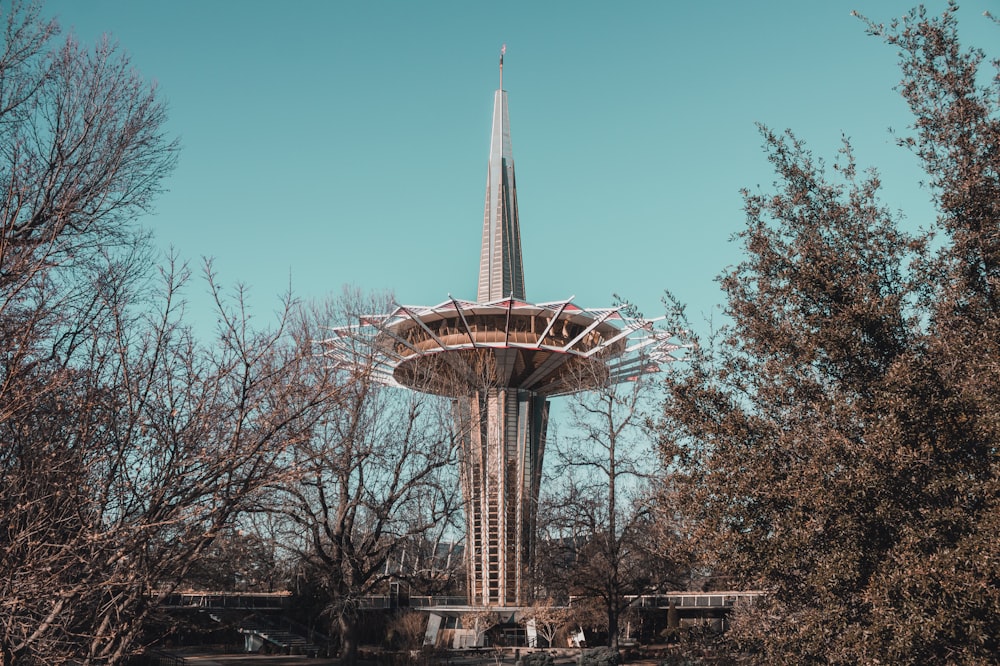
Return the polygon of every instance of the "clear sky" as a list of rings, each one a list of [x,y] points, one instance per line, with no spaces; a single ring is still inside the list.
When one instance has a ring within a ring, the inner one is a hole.
[[[392,290],[402,304],[436,304],[448,296],[475,298],[492,105],[500,46],[507,43],[503,86],[508,92],[518,189],[527,297],[538,302],[576,296],[580,306],[603,307],[619,292],[654,317],[665,287],[679,295],[696,321],[712,315],[722,296],[713,278],[740,257],[730,238],[744,224],[740,187],[768,186],[773,180],[754,122],[795,130],[818,154],[833,158],[843,132],[853,139],[860,165],[880,167],[890,207],[905,209],[912,225],[924,224],[930,212],[913,157],[894,145],[887,128],[905,129],[911,120],[894,86],[900,78],[894,49],[869,36],[851,9],[883,22],[904,14],[912,3],[893,0],[643,1],[361,1],[49,0],[44,9],[86,44],[109,32],[131,55],[134,66],[157,85],[170,107],[169,130],[182,141],[179,165],[146,223],[165,252],[171,246],[194,264],[213,256],[222,282],[248,284],[259,319],[269,318],[288,282],[300,298],[320,298],[350,283],[366,290]],[[966,0],[960,14],[965,42],[984,47],[1000,43],[1000,29],[981,16],[986,8],[1000,15],[1000,0]],[[187,292],[197,318],[204,290],[199,281]]]

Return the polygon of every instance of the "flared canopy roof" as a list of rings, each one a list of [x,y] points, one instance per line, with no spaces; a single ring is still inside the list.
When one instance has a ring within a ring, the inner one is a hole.
[[[341,367],[365,366],[380,382],[453,397],[492,387],[517,388],[551,396],[577,392],[602,384],[626,381],[659,370],[660,364],[674,359],[671,353],[681,346],[671,341],[672,333],[656,328],[656,321],[624,316],[621,308],[583,309],[570,300],[533,304],[513,297],[480,303],[452,298],[435,306],[396,306],[389,314],[361,316],[357,324],[332,329],[333,335],[322,342],[328,357]]]

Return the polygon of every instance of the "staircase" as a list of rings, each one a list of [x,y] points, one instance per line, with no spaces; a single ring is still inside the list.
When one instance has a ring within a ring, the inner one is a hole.
[[[266,644],[272,649],[284,654],[294,654],[315,657],[321,652],[321,647],[303,636],[308,631],[303,631],[288,620],[281,621],[255,615],[246,618],[239,623],[238,631],[245,636],[246,652],[257,652]]]

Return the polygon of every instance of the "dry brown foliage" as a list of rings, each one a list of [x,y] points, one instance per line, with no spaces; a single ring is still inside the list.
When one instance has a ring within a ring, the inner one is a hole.
[[[868,22],[869,31],[898,49],[903,76],[900,90],[915,116],[912,132],[899,141],[923,163],[940,214],[926,232],[908,232],[880,202],[877,172],[858,173],[847,141],[831,176],[794,135],[761,130],[778,179],[772,192],[745,192],[748,226],[740,235],[746,259],[722,276],[731,323],[701,345],[686,368],[676,370],[666,403],[662,451],[677,471],[673,499],[699,532],[708,564],[746,585],[770,591],[768,599],[740,613],[730,637],[746,659],[769,664],[834,663],[989,663],[1000,648],[1000,541],[996,537],[1000,523],[1000,412],[995,398],[1000,384],[1000,130],[1000,77],[981,77],[982,52],[960,47],[954,4],[940,16],[930,17],[920,8],[887,27]]]

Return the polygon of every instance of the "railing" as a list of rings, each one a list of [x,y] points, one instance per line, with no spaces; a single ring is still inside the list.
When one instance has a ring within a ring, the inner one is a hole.
[[[162,606],[167,607],[225,609],[274,610],[282,608],[291,596],[290,592],[235,592],[213,591],[183,591],[170,593],[163,599]]]
[[[435,606],[463,606],[468,604],[468,599],[464,596],[411,596],[402,604],[411,608],[423,608]],[[361,608],[370,609],[392,609],[400,606],[400,598],[390,595],[368,595],[359,600]]]
[[[671,601],[677,609],[693,608],[716,609],[728,609],[743,601],[752,601],[764,595],[764,591],[714,591],[712,592],[672,592],[653,595],[641,595],[625,597],[635,606],[641,607],[668,608]]]
[[[184,657],[174,655],[158,650],[148,650],[140,657],[138,662],[147,666],[184,666],[188,663]]]
[[[635,607],[656,608],[667,608],[672,600],[676,608],[728,609],[743,601],[751,601],[765,594],[763,591],[734,591],[686,592],[661,593],[654,595],[635,595],[625,597]],[[410,596],[404,604],[411,608],[424,608],[436,606],[466,606],[468,602],[466,596]],[[389,609],[399,607],[399,599],[391,595],[369,595],[360,600],[361,607],[367,609]],[[570,597],[570,605],[577,601],[580,597]]]

